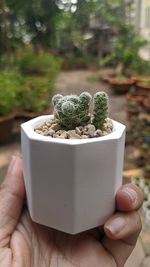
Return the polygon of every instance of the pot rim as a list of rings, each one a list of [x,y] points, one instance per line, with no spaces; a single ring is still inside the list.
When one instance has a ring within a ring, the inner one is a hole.
[[[1,123],[12,120],[15,118],[15,113],[16,115],[15,111],[10,112],[9,114],[5,115],[0,115],[0,123]]]
[[[138,82],[137,84],[137,88],[138,87],[142,89],[145,89],[150,90],[150,85],[147,85],[141,82]]]
[[[56,143],[72,145],[83,144],[87,143],[102,142],[107,140],[118,139],[120,138],[125,130],[126,126],[116,121],[112,120],[113,126],[113,132],[105,136],[92,138],[84,139],[65,139],[55,138],[51,138],[48,136],[44,136],[39,134],[34,131],[34,127],[39,124],[46,120],[55,117],[52,115],[42,115],[44,116],[40,116],[21,124],[21,128],[23,132],[24,131],[29,138],[33,140],[37,140],[50,143]]]
[[[118,86],[126,85],[130,85],[134,84],[133,80],[131,79],[125,80],[127,81],[122,81],[116,80],[112,78],[110,78],[109,81],[110,84],[115,85],[120,85]]]

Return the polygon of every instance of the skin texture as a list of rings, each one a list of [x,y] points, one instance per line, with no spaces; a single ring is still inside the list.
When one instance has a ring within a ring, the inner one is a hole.
[[[119,267],[123,266],[134,248],[141,229],[141,221],[137,210],[138,210],[142,203],[143,199],[142,195],[138,188],[133,185],[125,185],[121,187],[116,196],[116,212],[106,223],[103,228],[95,229],[73,236],[37,224],[31,221],[28,211],[25,205],[25,193],[22,170],[22,160],[18,157],[13,157],[9,167],[7,175],[0,189],[0,266],[5,267]]]

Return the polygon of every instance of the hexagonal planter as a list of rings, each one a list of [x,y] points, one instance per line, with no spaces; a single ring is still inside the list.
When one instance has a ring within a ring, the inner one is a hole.
[[[37,134],[34,130],[35,126],[48,119],[54,116],[41,116],[24,123],[21,127],[22,151],[24,167],[24,173],[28,204],[31,217],[35,222],[69,233],[74,234],[102,225],[115,210],[115,196],[116,192],[122,183],[122,173],[124,153],[125,131],[125,126],[113,120],[113,132],[107,136],[87,139],[63,139],[51,138]]]

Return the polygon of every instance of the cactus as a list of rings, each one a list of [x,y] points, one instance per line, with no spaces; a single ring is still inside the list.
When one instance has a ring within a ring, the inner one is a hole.
[[[75,95],[63,96],[59,94],[55,95],[52,99],[52,103],[54,107],[54,117],[59,120],[61,126],[69,130],[75,129],[75,127],[80,126],[84,126],[91,122],[91,117],[89,114],[89,109],[91,100],[91,96],[88,92],[83,92],[79,97]],[[108,113],[108,95],[104,92],[98,92],[94,95],[93,104],[93,118],[92,122],[96,128],[96,129],[105,130],[104,128]]]
[[[98,129],[104,130],[104,125],[106,121],[108,114],[108,95],[104,92],[97,92],[94,96],[93,104],[93,108],[94,114],[93,123],[97,130]]]
[[[91,99],[91,95],[89,93],[85,92],[83,92],[79,97],[75,95],[65,96],[59,95],[59,94],[54,96],[52,99],[52,103],[54,107],[54,115],[60,122],[60,124],[68,130],[73,129],[78,126],[82,126],[86,125],[90,121],[89,110],[90,103]]]
[[[53,106],[56,106],[58,104],[59,100],[63,98],[63,96],[59,94],[57,94],[53,96],[52,101]]]

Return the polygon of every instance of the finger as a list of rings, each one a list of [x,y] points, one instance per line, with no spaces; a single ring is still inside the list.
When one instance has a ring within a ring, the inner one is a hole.
[[[127,211],[127,212],[136,210],[140,208],[143,202],[143,195],[141,191],[136,185],[130,184],[125,184],[127,185],[123,185],[119,190],[116,195],[116,206],[118,211]]]
[[[15,228],[21,213],[25,192],[23,179],[22,168],[22,160],[18,157],[13,157],[9,166],[7,174],[5,179],[1,187],[0,192],[0,246],[6,245],[8,241],[10,236],[14,230]]]
[[[110,238],[116,240],[122,239],[126,239],[132,235],[136,234],[137,233],[138,235],[141,229],[141,221],[140,216],[138,212],[134,211],[135,212],[123,213],[119,213],[119,212],[114,215],[105,223],[104,228],[105,234]]]
[[[115,214],[113,217],[108,220],[104,227],[104,230],[106,235],[102,241],[102,242],[104,246],[111,254],[114,258],[117,266],[124,266],[125,263],[132,251],[135,246],[137,240],[140,232],[141,230],[141,222],[140,217],[138,212],[132,212],[130,213],[123,214],[121,213]]]

